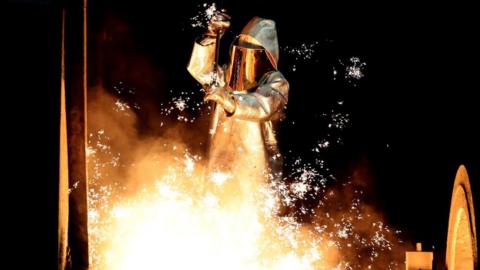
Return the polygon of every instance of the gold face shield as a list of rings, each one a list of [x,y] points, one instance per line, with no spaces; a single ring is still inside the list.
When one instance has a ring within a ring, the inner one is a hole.
[[[226,72],[226,79],[228,88],[233,91],[248,91],[258,86],[258,83],[264,74],[274,69],[268,57],[264,48],[260,46],[245,42],[241,42],[238,38],[233,44],[230,51],[230,60]]]

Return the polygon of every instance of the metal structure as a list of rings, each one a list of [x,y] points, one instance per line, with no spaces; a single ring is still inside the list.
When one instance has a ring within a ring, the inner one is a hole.
[[[478,254],[476,228],[472,192],[466,168],[462,165],[458,170],[455,179],[451,202],[448,230],[446,257],[446,265],[448,270],[473,270],[478,269]]]
[[[86,270],[89,266],[87,210],[87,181],[86,158],[86,91],[87,87],[86,72],[86,0],[68,0],[61,9],[62,23],[61,82],[60,89],[61,93],[60,106],[60,140],[58,192],[58,248],[57,252],[58,256],[57,265],[59,270],[69,269],[76,270]]]

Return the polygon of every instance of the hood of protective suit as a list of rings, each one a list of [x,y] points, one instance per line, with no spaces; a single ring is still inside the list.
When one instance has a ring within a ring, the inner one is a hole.
[[[240,35],[234,41],[231,46],[230,53],[230,61],[227,70],[226,78],[229,86],[232,90],[243,91],[251,89],[257,86],[259,81],[264,74],[277,69],[279,54],[279,49],[276,29],[274,21],[257,17],[254,17],[243,29]]]
[[[244,40],[253,44],[258,45],[264,48],[271,63],[275,69],[277,69],[279,56],[279,49],[278,40],[275,22],[271,20],[258,17],[254,17],[243,29],[239,37],[240,41]]]

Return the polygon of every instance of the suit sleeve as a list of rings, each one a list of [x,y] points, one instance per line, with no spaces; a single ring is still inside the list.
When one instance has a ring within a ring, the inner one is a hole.
[[[205,85],[211,84],[213,78],[212,75],[215,56],[215,52],[216,42],[215,38],[210,36],[205,36],[201,38],[196,40],[194,44],[190,60],[187,69],[189,72],[200,84]]]

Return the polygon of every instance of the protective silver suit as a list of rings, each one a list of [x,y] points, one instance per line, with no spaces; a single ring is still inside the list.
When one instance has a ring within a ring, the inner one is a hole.
[[[288,101],[289,84],[282,74],[278,70],[279,49],[276,30],[274,21],[261,18],[255,16],[244,28],[239,36],[235,39],[230,48],[230,60],[227,66],[219,67],[216,73],[214,66],[217,39],[213,30],[209,26],[209,32],[195,42],[189,64],[187,69],[193,77],[207,89],[205,100],[215,101],[216,105],[212,120],[209,159],[207,167],[207,177],[213,178],[219,174],[227,174],[225,183],[232,188],[238,188],[239,193],[247,192],[258,185],[268,175],[275,178],[281,177],[283,159],[278,149],[276,132],[278,122],[282,119],[284,109]]]

